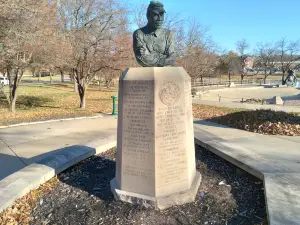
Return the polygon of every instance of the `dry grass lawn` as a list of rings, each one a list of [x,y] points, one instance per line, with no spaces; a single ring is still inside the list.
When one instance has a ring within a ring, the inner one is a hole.
[[[28,122],[60,118],[68,118],[76,116],[88,116],[95,115],[98,113],[110,113],[112,109],[112,103],[111,96],[117,94],[117,90],[109,90],[105,89],[100,91],[95,88],[89,88],[86,98],[86,109],[79,109],[79,97],[78,93],[74,92],[72,84],[65,83],[65,84],[34,85],[20,86],[17,91],[18,95],[17,102],[17,113],[13,114],[8,111],[7,102],[2,94],[0,98],[0,126],[19,123],[22,122]]]
[[[28,76],[25,77],[24,75],[22,78],[22,82],[38,82],[38,77]],[[61,81],[61,77],[56,75],[57,76],[52,76],[52,81]],[[40,80],[41,81],[49,81],[50,83],[50,77],[48,76],[43,76],[45,77],[41,77]],[[68,78],[66,75],[65,78]]]

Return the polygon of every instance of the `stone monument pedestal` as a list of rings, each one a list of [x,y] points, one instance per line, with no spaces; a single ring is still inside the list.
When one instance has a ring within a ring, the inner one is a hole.
[[[178,205],[194,201],[196,195],[201,181],[201,175],[196,170],[191,91],[191,80],[189,76],[182,67],[142,67],[140,68],[131,68],[125,71],[120,79],[119,86],[118,132],[117,143],[116,176],[111,182],[111,189],[114,195],[115,199],[146,206],[153,206],[159,209],[164,209],[174,205]]]

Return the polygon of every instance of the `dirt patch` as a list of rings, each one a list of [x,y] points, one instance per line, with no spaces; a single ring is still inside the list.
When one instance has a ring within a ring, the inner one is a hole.
[[[36,201],[36,205],[32,207],[32,213],[29,215],[32,219],[30,224],[128,224],[160,225],[195,224],[263,224],[266,216],[263,185],[261,181],[206,150],[197,146],[196,156],[197,160],[197,168],[200,172],[202,176],[202,181],[195,201],[181,206],[177,206],[161,211],[157,211],[151,208],[145,208],[114,200],[110,190],[110,180],[114,178],[115,174],[115,151],[114,149],[102,154],[92,157],[61,173],[58,177],[60,181],[51,192],[47,193],[42,197]]]

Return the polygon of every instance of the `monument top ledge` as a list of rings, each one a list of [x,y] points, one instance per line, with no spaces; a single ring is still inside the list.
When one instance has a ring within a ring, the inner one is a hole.
[[[132,67],[126,69],[120,79],[121,80],[151,80],[164,78],[168,79],[173,78],[175,79],[181,77],[185,79],[190,79],[190,77],[187,73],[183,67]]]

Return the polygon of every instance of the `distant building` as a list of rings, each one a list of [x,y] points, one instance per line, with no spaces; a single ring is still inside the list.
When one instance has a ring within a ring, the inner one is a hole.
[[[252,57],[248,56],[244,59],[244,65],[245,69],[252,69],[254,64],[254,59],[253,61]]]

